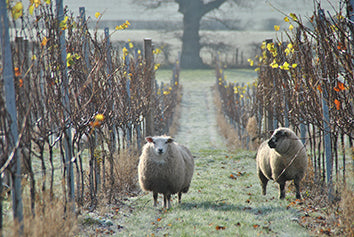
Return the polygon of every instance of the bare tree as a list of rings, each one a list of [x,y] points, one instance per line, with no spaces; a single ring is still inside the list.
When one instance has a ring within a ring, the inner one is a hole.
[[[181,64],[181,68],[202,68],[206,67],[201,58],[200,55],[201,46],[199,33],[201,20],[205,15],[213,10],[218,9],[223,3],[228,2],[234,3],[238,4],[242,0],[175,0],[173,1],[179,5],[178,11],[183,15],[183,30],[182,41]],[[171,0],[152,0],[148,1],[144,0],[143,4],[149,7],[158,8],[161,4],[171,2]],[[134,1],[142,3],[142,0],[138,0]]]

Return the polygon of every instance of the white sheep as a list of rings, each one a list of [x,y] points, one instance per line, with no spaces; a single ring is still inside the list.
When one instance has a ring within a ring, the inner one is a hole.
[[[143,191],[153,191],[154,206],[156,206],[158,193],[162,193],[164,196],[164,205],[165,209],[167,200],[169,209],[171,206],[170,200],[172,194],[178,193],[178,202],[181,203],[182,192],[186,193],[189,189],[194,170],[194,161],[191,152],[184,146],[177,143],[169,136],[160,136],[150,137],[151,136],[145,138],[147,142],[142,149],[142,153],[139,159],[138,171],[139,177],[139,182],[140,186]]]
[[[271,179],[279,184],[279,199],[285,199],[285,182],[289,180],[294,180],[296,191],[296,198],[301,199],[300,190],[300,182],[306,173],[307,167],[307,157],[305,147],[293,131],[288,128],[281,127],[275,130],[273,134],[269,140],[262,143],[259,148],[257,154],[257,171],[262,187],[262,194],[265,196],[267,183]]]

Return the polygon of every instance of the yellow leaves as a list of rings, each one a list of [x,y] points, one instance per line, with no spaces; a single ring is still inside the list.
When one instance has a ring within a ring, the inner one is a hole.
[[[95,116],[95,120],[102,122],[104,119],[104,115],[102,114],[98,114]]]
[[[43,37],[41,44],[41,46],[44,46],[42,47],[46,46],[46,45],[48,41],[47,37]]]
[[[266,43],[267,42],[263,41],[261,47],[262,50],[265,50],[266,48]]]
[[[67,60],[67,67],[69,67],[74,64],[74,59],[78,60],[80,57],[76,52],[73,56],[71,53],[67,53],[66,62]]]
[[[278,68],[279,66],[275,59],[274,59],[272,63],[269,65],[273,68]]]
[[[29,7],[29,11],[30,15],[33,15],[34,7],[34,5],[30,5]]]
[[[160,66],[160,64],[155,64],[154,66],[154,70],[158,70],[158,69]]]
[[[18,18],[23,16],[23,6],[22,2],[18,2],[14,5],[16,6],[13,6],[11,10],[13,19],[15,20],[19,19]]]
[[[101,13],[100,12],[96,12],[95,14],[95,18],[98,19],[101,15]]]
[[[41,0],[30,0],[29,11],[30,15],[34,15],[33,14],[34,9],[39,7],[39,5],[40,7],[42,3]],[[44,0],[44,1],[48,6],[51,2],[51,0]]]
[[[153,50],[153,54],[160,54],[162,52],[160,48],[157,48]]]
[[[126,22],[122,24],[115,27],[115,30],[123,30],[128,28],[130,24],[131,23],[127,20]]]
[[[296,15],[297,14],[291,13],[289,14],[291,18],[295,21],[298,21],[298,19]]]
[[[268,43],[266,46],[269,52],[272,53],[272,56],[275,57],[277,56],[277,50],[274,46],[274,43]]]
[[[105,118],[103,114],[98,114],[96,115],[95,116],[95,120],[90,122],[89,124],[91,127],[90,135],[91,133],[92,135],[92,132],[96,129],[94,128],[99,127],[101,126],[103,121],[104,121],[104,117]]]
[[[297,64],[295,63],[291,64],[291,65],[287,62],[286,61],[281,65],[279,67],[279,65],[276,60],[277,59],[273,59],[272,63],[268,66],[271,66],[273,68],[280,68],[282,70],[289,70],[291,68],[296,68],[297,66]]]
[[[125,58],[128,54],[128,50],[125,46],[122,50],[123,51],[123,55]]]
[[[274,25],[274,27],[275,31],[279,31],[280,30],[280,26],[278,25]]]
[[[280,69],[285,70],[289,70],[289,66],[290,66],[288,62],[284,62],[282,66],[279,67]]]
[[[163,91],[163,94],[166,95],[170,94],[172,90],[172,87],[167,88],[169,89]]]
[[[289,43],[287,46],[287,47],[284,51],[286,54],[287,57],[290,53],[294,53],[294,49],[292,43]]]
[[[67,26],[68,16],[66,16],[65,15],[64,20],[61,21],[59,25],[60,29],[62,30],[66,30],[67,28]]]
[[[40,6],[41,2],[40,0],[33,0],[33,3],[36,8],[38,8]],[[31,2],[32,4],[32,1]]]

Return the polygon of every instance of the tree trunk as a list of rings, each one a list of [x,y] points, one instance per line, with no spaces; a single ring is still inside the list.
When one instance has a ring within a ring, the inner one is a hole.
[[[203,62],[200,56],[200,49],[201,49],[199,32],[200,24],[201,17],[196,14],[191,9],[188,13],[184,14],[183,21],[183,29],[182,44],[181,63],[181,67],[189,69],[192,68],[204,68],[207,66]]]
[[[203,0],[175,0],[175,2],[179,4],[179,12],[183,14],[183,28],[182,45],[181,62],[180,64],[182,68],[204,68],[208,67],[203,62],[200,55],[200,51],[201,49],[199,32],[201,19],[207,13],[219,7],[227,0],[218,0],[208,1],[205,4]]]

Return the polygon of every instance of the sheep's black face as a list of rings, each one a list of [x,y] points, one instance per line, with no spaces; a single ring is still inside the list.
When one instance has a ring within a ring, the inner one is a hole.
[[[276,131],[269,140],[268,143],[269,147],[274,149],[275,148],[278,146],[276,145],[280,143],[279,142],[283,140],[283,139],[288,136],[287,135],[285,131],[282,130]]]

